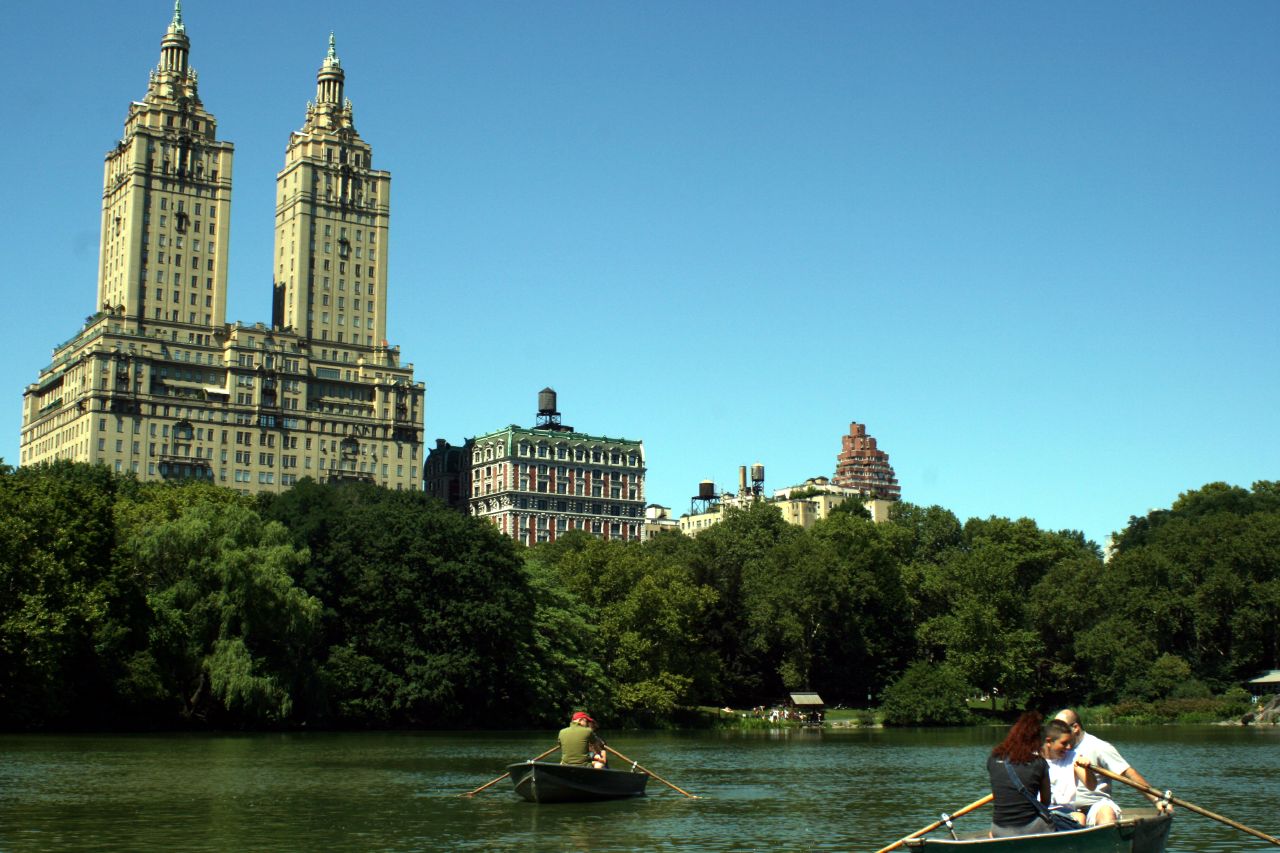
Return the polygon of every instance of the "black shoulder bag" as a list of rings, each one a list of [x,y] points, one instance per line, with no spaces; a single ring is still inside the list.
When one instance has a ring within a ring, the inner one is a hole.
[[[1015,788],[1027,798],[1034,806],[1042,819],[1048,822],[1054,827],[1054,831],[1065,831],[1081,829],[1082,825],[1068,815],[1048,808],[1036,797],[1029,791],[1007,761],[1000,760]]]

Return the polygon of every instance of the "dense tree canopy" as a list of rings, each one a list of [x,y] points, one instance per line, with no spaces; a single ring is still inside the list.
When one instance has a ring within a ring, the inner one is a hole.
[[[770,504],[724,509],[724,520],[692,539],[674,533],[643,543],[605,542],[576,532],[527,550],[485,522],[453,512],[417,493],[391,492],[363,484],[302,483],[282,494],[251,499],[208,485],[141,484],[98,467],[62,463],[16,470],[0,465],[0,725],[6,728],[199,727],[427,727],[556,725],[572,707],[588,707],[614,724],[667,725],[695,706],[757,706],[799,689],[817,690],[829,704],[879,705],[890,724],[962,722],[966,699],[981,694],[1035,705],[1171,698],[1191,701],[1234,687],[1280,660],[1280,486],[1266,481],[1246,489],[1214,483],[1182,495],[1172,506],[1129,521],[1109,562],[1078,533],[1045,531],[1028,519],[960,519],[944,508],[897,504],[888,523],[874,524],[856,504],[807,530],[786,524]]]
[[[296,545],[309,549],[310,560],[296,572],[299,584],[326,603],[321,667],[329,707],[315,710],[342,725],[463,725],[495,722],[514,712],[512,700],[521,696],[505,666],[514,649],[529,645],[534,601],[513,544],[486,523],[451,512],[421,493],[396,492],[358,483],[330,487],[306,480],[284,494],[263,499],[263,514],[293,527]]]

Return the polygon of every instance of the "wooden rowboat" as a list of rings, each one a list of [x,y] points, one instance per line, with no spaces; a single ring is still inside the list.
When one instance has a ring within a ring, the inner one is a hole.
[[[1088,827],[1077,830],[996,839],[986,838],[986,831],[957,833],[959,838],[922,836],[905,842],[906,849],[948,850],[955,851],[964,850],[989,853],[1164,853],[1172,818],[1170,813],[1157,813],[1155,809],[1125,808],[1125,818],[1116,824]]]
[[[538,803],[578,802],[617,799],[644,795],[649,775],[643,772],[626,770],[596,769],[590,766],[579,766],[530,760],[510,765],[508,769],[515,792],[526,801]]]

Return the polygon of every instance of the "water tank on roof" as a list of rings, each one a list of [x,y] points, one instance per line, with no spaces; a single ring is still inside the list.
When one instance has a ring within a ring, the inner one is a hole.
[[[750,476],[752,481],[756,483],[761,483],[765,480],[764,473],[764,466],[760,463],[754,463],[750,469]]]
[[[538,397],[538,408],[539,414],[550,414],[557,413],[557,396],[555,391],[548,387],[539,392]]]
[[[710,480],[704,480],[699,483],[698,494],[698,498],[702,500],[710,500],[716,498],[714,482]]]

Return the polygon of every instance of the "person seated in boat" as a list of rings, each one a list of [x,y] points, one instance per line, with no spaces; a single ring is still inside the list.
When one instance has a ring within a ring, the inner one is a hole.
[[[603,769],[607,764],[606,746],[596,733],[596,722],[585,711],[578,711],[573,714],[569,725],[560,731],[558,737],[561,754],[561,764],[588,766]]]
[[[1056,718],[1047,722],[1044,728],[1043,756],[1048,766],[1050,789],[1050,811],[1069,818],[1081,827],[1085,825],[1086,818],[1084,813],[1075,807],[1074,801],[1078,783],[1083,781],[1092,786],[1097,781],[1088,779],[1086,769],[1075,764],[1075,754],[1072,744],[1072,730],[1066,723]],[[1064,828],[1060,823],[1058,829]]]
[[[1037,710],[1023,713],[988,757],[987,765],[993,797],[993,816],[989,837],[998,838],[1054,832],[1053,824],[1042,816],[1042,808],[1036,805],[1036,798],[1045,809],[1050,805],[1050,786],[1047,762],[1041,753],[1043,741],[1042,727],[1043,717]]]
[[[1085,731],[1076,712],[1071,709],[1063,709],[1054,717],[1070,727],[1077,764],[1086,770],[1086,779],[1078,779],[1074,803],[1077,808],[1085,813],[1087,825],[1094,825],[1114,823],[1122,817],[1121,809],[1111,797],[1110,782],[1089,769],[1094,766],[1128,778],[1146,787],[1151,787],[1139,771],[1127,762],[1111,744]],[[1172,810],[1172,805],[1157,796],[1147,795],[1159,811]]]

